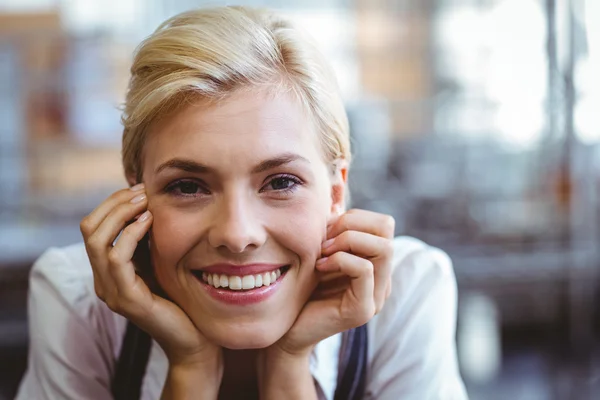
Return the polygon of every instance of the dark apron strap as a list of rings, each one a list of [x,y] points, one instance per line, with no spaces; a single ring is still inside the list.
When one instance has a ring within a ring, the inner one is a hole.
[[[125,335],[116,367],[111,387],[114,400],[140,400],[142,383],[145,374],[150,352],[152,340],[149,335],[134,324],[128,321]]]
[[[152,341],[149,335],[128,320],[126,332],[115,371],[111,389],[115,400],[140,400],[142,383],[149,357]],[[338,383],[333,400],[359,400],[363,398],[366,386],[368,343],[367,324],[354,329],[344,332],[340,354],[340,362],[338,370]]]
[[[333,400],[359,400],[363,399],[366,387],[367,370],[368,342],[368,336],[367,325],[365,324],[354,329],[344,332],[340,352],[340,362],[338,370],[338,382]]]

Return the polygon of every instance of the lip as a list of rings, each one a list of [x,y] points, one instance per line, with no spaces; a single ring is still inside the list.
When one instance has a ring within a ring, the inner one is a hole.
[[[229,305],[233,305],[244,306],[259,303],[266,300],[270,297],[280,288],[282,283],[287,275],[288,270],[285,269],[277,280],[269,286],[264,286],[249,290],[241,290],[237,291],[226,289],[216,288],[206,283],[196,275],[195,276],[201,286],[210,296],[216,300]]]
[[[254,275],[273,271],[287,265],[284,263],[280,264],[264,263],[242,264],[244,265],[225,263],[220,263],[207,266],[200,269],[202,272],[211,273],[223,274],[231,276],[239,276]]]

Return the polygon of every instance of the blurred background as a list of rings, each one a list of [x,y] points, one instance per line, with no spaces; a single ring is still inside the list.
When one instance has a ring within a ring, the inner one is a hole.
[[[354,206],[392,214],[397,220],[397,233],[416,236],[449,252],[454,262],[460,294],[457,339],[462,373],[472,399],[600,399],[599,302],[600,236],[600,0],[243,0],[235,3],[277,8],[314,34],[337,72],[351,122],[355,157],[350,180]],[[183,0],[0,0],[0,399],[11,399],[27,363],[27,276],[32,263],[46,248],[80,241],[78,221],[109,194],[125,185],[120,162],[120,105],[124,96],[133,49],[164,19],[188,8],[232,3]]]

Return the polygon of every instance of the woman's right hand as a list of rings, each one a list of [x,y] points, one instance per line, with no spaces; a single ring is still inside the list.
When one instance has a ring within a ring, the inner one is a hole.
[[[93,270],[95,293],[113,311],[124,316],[145,331],[160,344],[168,358],[172,370],[209,370],[222,376],[223,365],[221,348],[209,342],[195,326],[182,309],[172,302],[153,293],[145,282],[135,271],[133,257],[139,242],[149,230],[152,223],[152,214],[147,209],[147,199],[143,185],[137,185],[129,189],[124,189],[114,193],[81,221],[80,227],[85,243],[86,250]],[[139,215],[138,219],[127,226],[127,222]]]

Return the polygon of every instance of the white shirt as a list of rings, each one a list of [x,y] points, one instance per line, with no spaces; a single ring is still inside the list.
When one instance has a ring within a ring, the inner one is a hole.
[[[457,292],[451,261],[445,253],[413,238],[397,237],[394,242],[392,293],[382,310],[368,323],[368,372],[365,399],[463,400],[467,397],[457,366],[455,339]],[[18,400],[45,399],[103,400],[112,398],[110,387],[126,326],[126,319],[110,310],[95,294],[91,267],[83,243],[67,247],[48,249],[34,265],[30,277],[29,314],[30,343],[28,367],[17,394]],[[316,347],[309,367],[326,400],[333,399],[337,378],[339,349],[341,344],[341,333],[320,342]],[[160,398],[169,363],[160,347],[154,341],[143,383],[141,399],[147,400]]]

